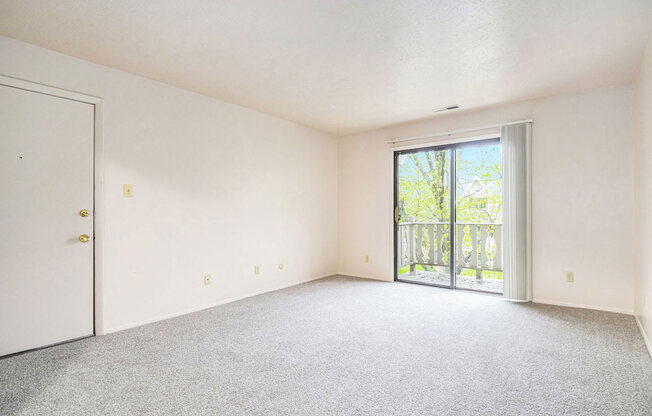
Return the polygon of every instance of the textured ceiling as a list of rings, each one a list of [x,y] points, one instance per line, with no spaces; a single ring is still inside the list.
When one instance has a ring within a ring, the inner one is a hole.
[[[194,91],[340,135],[433,116],[433,108],[459,103],[463,110],[505,102],[564,93],[632,81],[652,26],[652,0],[432,0],[426,1],[364,0],[184,0],[0,0],[0,34]]]

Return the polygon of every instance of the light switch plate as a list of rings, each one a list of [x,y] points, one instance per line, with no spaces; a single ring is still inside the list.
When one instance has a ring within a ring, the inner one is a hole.
[[[133,185],[131,184],[123,184],[123,197],[133,197]]]

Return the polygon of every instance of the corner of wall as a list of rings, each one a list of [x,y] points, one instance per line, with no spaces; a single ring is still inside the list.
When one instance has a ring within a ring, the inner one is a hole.
[[[636,242],[635,247],[635,279],[634,284],[635,308],[634,315],[650,355],[652,356],[652,346],[650,340],[652,336],[652,268],[646,260],[652,248],[652,244],[646,238],[652,231],[652,212],[648,209],[652,201],[652,138],[652,36],[648,42],[634,84],[635,104],[635,148],[634,171],[634,190],[635,222],[636,226],[634,238]]]

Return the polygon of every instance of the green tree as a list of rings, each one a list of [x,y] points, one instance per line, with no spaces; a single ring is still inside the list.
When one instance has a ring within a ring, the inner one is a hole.
[[[406,221],[412,215],[418,221],[449,222],[450,206],[450,150],[412,153],[401,156],[399,183],[399,208],[402,221]],[[502,177],[499,145],[467,149],[457,149],[456,154],[457,177],[456,186],[456,212],[457,222],[470,222],[484,223],[502,222],[502,200],[501,187]]]
[[[405,222],[409,216],[414,216],[417,221],[448,221],[450,212],[449,159],[449,151],[440,151],[438,152],[421,152],[404,155],[403,173],[400,177],[399,192],[399,207],[401,211],[401,217]]]

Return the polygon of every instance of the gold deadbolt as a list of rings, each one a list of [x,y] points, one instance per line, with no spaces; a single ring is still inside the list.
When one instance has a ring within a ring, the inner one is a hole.
[[[83,209],[79,211],[79,215],[82,217],[88,217],[90,214],[89,210],[85,209]]]
[[[85,243],[90,241],[90,236],[85,234],[83,234],[79,236],[79,241]]]

